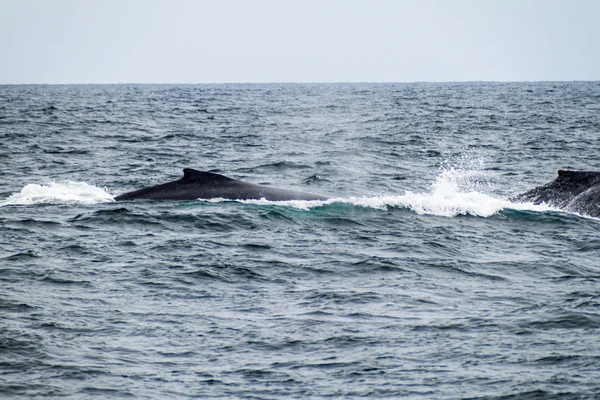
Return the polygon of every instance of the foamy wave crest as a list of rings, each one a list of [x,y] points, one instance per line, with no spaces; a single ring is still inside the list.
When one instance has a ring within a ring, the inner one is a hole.
[[[488,217],[507,207],[510,203],[507,201],[499,199],[478,192],[446,194],[443,196],[439,196],[434,193],[416,194],[411,192],[407,192],[403,195],[395,196],[385,196],[370,198],[356,199],[352,202],[357,205],[376,208],[397,207],[405,207],[421,215],[432,215],[449,217],[453,217],[459,215],[471,215],[483,217]]]
[[[404,206],[419,214],[451,217],[459,215],[468,215],[488,217],[511,205],[509,201],[480,192],[481,188],[488,181],[482,177],[482,172],[477,169],[468,169],[444,168],[437,177],[429,193],[416,194],[408,191],[403,195],[383,199],[387,204],[395,206]]]
[[[290,206],[299,209],[306,210],[335,203],[350,204],[361,207],[380,209],[386,209],[390,207],[399,207],[409,209],[420,215],[431,215],[449,217],[461,215],[469,215],[483,217],[489,217],[505,209],[524,210],[541,212],[557,210],[545,205],[536,205],[529,203],[514,203],[506,199],[487,194],[479,191],[491,186],[482,177],[482,171],[448,168],[442,170],[431,187],[431,191],[426,193],[415,193],[407,191],[402,195],[386,195],[345,199],[337,198],[324,201],[307,201],[297,200],[278,202],[274,202],[266,200],[246,200],[241,202],[249,204]]]
[[[13,194],[0,203],[0,207],[10,205],[25,205],[45,203],[57,204],[68,203],[91,204],[114,201],[112,195],[105,190],[88,184],[84,182],[74,182],[71,181],[63,183],[51,183],[46,185],[34,184],[29,184],[23,187],[20,192]]]
[[[482,217],[489,217],[504,209],[540,211],[548,211],[553,209],[544,205],[534,205],[530,203],[514,203],[506,199],[483,193],[482,190],[491,190],[491,184],[481,169],[464,169],[451,167],[442,169],[433,184],[430,192],[421,194],[406,191],[404,195],[396,196],[384,196],[366,199],[359,199],[355,204],[379,208],[390,206],[408,208],[421,215],[432,215],[450,217],[461,215],[470,215]]]
[[[290,207],[302,210],[307,210],[318,207],[321,207],[325,205],[336,203],[346,203],[347,201],[341,198],[325,200],[324,201],[318,200],[297,200],[275,201],[267,200],[264,198],[263,199],[243,200],[238,200],[238,202],[246,204],[265,205],[277,205]],[[219,201],[224,201],[222,200],[216,200]]]
[[[312,201],[296,200],[275,202],[264,199],[258,200],[240,200],[240,203],[262,205],[276,205],[290,207],[303,210],[308,210],[333,204],[350,204],[354,206],[384,210],[393,207],[407,208],[420,215],[431,215],[449,217],[453,217],[461,215],[469,215],[481,217],[489,217],[505,209],[524,210],[541,212],[548,211],[559,211],[545,205],[536,205],[529,203],[513,203],[508,200],[476,192],[462,193],[458,192],[441,194],[437,192],[419,194],[406,191],[404,195],[391,195],[343,199],[335,198],[324,201]]]

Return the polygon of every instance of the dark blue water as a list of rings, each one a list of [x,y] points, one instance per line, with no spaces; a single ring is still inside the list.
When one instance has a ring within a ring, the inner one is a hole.
[[[600,169],[600,82],[435,84],[10,86],[0,87],[0,398],[404,398],[591,399],[600,396],[600,221],[543,206],[510,203],[508,197],[554,179],[557,168]],[[180,178],[184,167],[216,171],[238,179],[334,196],[328,202],[207,201],[165,202],[113,202],[116,194]]]

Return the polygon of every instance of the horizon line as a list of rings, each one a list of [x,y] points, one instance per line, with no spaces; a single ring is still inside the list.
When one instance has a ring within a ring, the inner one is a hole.
[[[574,80],[454,80],[426,81],[422,80],[414,81],[263,81],[250,81],[244,82],[240,81],[206,82],[155,82],[151,83],[147,82],[81,82],[59,83],[41,83],[37,82],[29,83],[0,83],[0,86],[18,86],[35,85],[44,86],[77,85],[175,85],[300,85],[304,84],[309,85],[316,85],[323,84],[327,85],[340,84],[438,84],[457,84],[480,83],[571,83],[600,82],[600,80],[572,79]]]

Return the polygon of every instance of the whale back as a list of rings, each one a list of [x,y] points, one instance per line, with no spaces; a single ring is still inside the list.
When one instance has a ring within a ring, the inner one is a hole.
[[[545,203],[551,206],[591,216],[600,216],[600,172],[596,171],[574,170],[564,170],[562,169],[558,171],[558,176],[554,181],[526,192],[515,197],[513,200],[524,202],[531,202],[535,204]]]
[[[179,180],[123,194],[114,198],[118,201],[138,199],[165,200],[182,200],[213,199],[217,198],[235,200],[263,199],[274,201],[299,200],[325,200],[329,197],[298,191],[275,188],[267,185],[259,185],[245,182],[214,173],[185,168],[183,177]]]

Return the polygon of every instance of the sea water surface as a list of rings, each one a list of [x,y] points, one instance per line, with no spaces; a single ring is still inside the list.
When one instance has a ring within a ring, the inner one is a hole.
[[[136,398],[143,399],[224,398],[591,399],[600,397],[600,221],[539,205],[511,203],[510,196],[555,179],[557,168],[600,169],[600,82],[551,82],[543,83],[164,85],[0,86],[0,398]],[[142,201],[114,202],[114,195],[180,178],[183,167],[215,171],[237,179],[333,196],[330,201]]]

